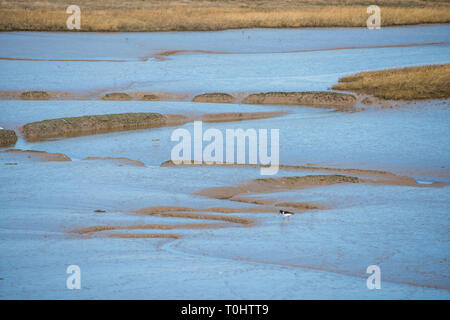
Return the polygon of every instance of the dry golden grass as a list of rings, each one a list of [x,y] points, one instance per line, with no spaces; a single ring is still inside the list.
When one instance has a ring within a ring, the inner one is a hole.
[[[266,28],[329,27],[364,27],[368,18],[366,1],[325,1],[313,0],[312,2],[287,0],[278,2],[259,1],[255,2],[223,1],[195,1],[187,3],[174,1],[163,2],[159,1],[127,1],[123,2],[111,1],[102,2],[94,1],[88,2],[80,1],[81,15],[81,31],[106,31],[118,32],[141,31],[205,31],[255,27]],[[0,8],[0,31],[24,30],[45,31],[67,31],[66,22],[68,17],[62,4],[54,1],[31,3],[27,0],[16,3],[8,2]],[[429,2],[397,0],[399,1],[378,1],[381,9],[382,26],[428,23],[450,23],[450,6],[444,2]]]
[[[100,9],[130,9],[149,8],[172,7],[182,7],[186,8],[199,7],[244,8],[299,8],[319,6],[353,6],[357,5],[362,6],[377,5],[385,7],[427,7],[445,5],[449,5],[449,0],[276,0],[278,1],[270,0],[78,0],[75,2],[70,2],[83,8]],[[3,0],[1,3],[3,7],[10,8],[28,8],[32,9],[41,8],[65,9],[68,5],[68,2],[59,0]]]
[[[332,87],[336,90],[342,90],[368,94],[384,99],[395,100],[443,99],[450,98],[450,63],[443,65],[439,65],[416,67],[359,73],[355,75],[345,77],[340,79],[338,84]]]

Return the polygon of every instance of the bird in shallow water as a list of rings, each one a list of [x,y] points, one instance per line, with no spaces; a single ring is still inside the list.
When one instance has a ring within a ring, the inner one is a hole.
[[[289,221],[289,217],[295,213],[289,211],[283,210],[279,210],[279,214],[283,216],[284,218],[287,217]]]

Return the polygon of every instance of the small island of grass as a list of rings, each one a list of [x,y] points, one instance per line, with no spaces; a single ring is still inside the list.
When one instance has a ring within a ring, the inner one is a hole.
[[[342,90],[371,95],[386,100],[413,100],[436,99],[445,99],[450,98],[450,64],[437,65],[414,67],[368,72],[364,72],[341,78],[337,84],[333,86],[333,90]]]

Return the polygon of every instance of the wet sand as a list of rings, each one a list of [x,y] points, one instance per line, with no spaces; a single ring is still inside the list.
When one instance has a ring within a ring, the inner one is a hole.
[[[214,228],[223,227],[227,225],[225,224],[200,223],[198,224],[175,224],[171,225],[153,224],[138,225],[120,226],[94,226],[77,229],[70,231],[76,233],[84,234],[95,233],[104,231],[119,230],[145,230],[149,229],[162,230],[185,229],[195,229]]]
[[[71,161],[71,160],[67,155],[59,153],[50,153],[43,151],[28,150],[14,149],[9,149],[4,151],[0,151],[0,153],[4,153],[22,156],[33,159],[43,161]]]
[[[0,60],[17,61],[35,61],[40,62],[38,61],[58,62],[126,62],[126,60],[118,60],[120,59],[115,60],[111,60],[93,59],[47,59],[29,58],[25,58],[5,57],[0,57]]]
[[[173,234],[132,234],[126,233],[122,234],[118,233],[111,233],[105,235],[112,238],[128,238],[132,239],[143,238],[160,238],[175,239],[179,239],[183,237],[181,235]]]
[[[221,207],[199,208],[172,206],[155,206],[143,208],[129,213],[134,215],[157,216],[165,218],[175,218],[211,221],[222,221],[223,223],[146,224],[137,224],[124,226],[102,225],[91,226],[75,229],[70,232],[89,236],[99,233],[104,236],[104,231],[128,230],[142,230],[207,229],[226,228],[236,224],[247,227],[255,225],[255,220],[229,214],[250,213],[276,213],[280,208],[293,210],[297,213],[302,213],[310,211],[330,209],[329,205],[300,201],[284,201],[279,197],[275,199],[267,199],[260,197],[254,197],[255,194],[262,194],[318,187],[324,187],[339,184],[367,184],[424,187],[439,187],[446,184],[440,183],[435,183],[428,185],[421,185],[412,178],[396,175],[389,172],[373,170],[316,168],[301,166],[286,167],[297,170],[309,170],[314,169],[318,171],[336,170],[343,172],[350,172],[364,176],[371,175],[377,179],[370,179],[353,176],[332,174],[325,175],[321,174],[314,175],[256,179],[235,186],[207,188],[193,194],[198,196],[244,203],[252,206],[244,208]],[[106,237],[131,238],[161,238],[180,239],[182,235],[167,234],[129,233],[108,233]]]
[[[324,51],[350,50],[367,49],[394,48],[401,48],[423,46],[433,46],[446,45],[450,42],[429,42],[427,43],[418,43],[404,44],[382,45],[357,46],[337,47],[333,48],[311,49],[307,49],[288,51],[283,51],[282,53],[323,52]],[[142,58],[142,62],[152,58],[162,61],[167,60],[171,56],[183,54],[195,53],[210,54],[236,54],[233,52],[225,52],[206,50],[171,50],[167,51],[162,51],[150,56]],[[248,52],[245,54],[251,54],[254,52]]]
[[[96,160],[109,161],[116,162],[122,165],[122,164],[141,167],[146,167],[146,166],[143,162],[136,160],[131,159],[123,157],[88,157],[82,160]]]
[[[375,185],[407,186],[420,187],[442,187],[448,185],[446,182],[435,182],[428,184],[422,184],[410,177],[396,175],[392,173],[382,171],[353,169],[346,169],[312,168],[317,171],[330,172],[350,173],[362,175],[363,178],[359,177],[339,174],[329,174],[325,175],[321,174],[301,176],[294,176],[275,178],[265,178],[255,179],[240,185],[225,187],[215,187],[204,189],[196,193],[196,195],[210,198],[226,200],[233,200],[236,196],[241,196],[247,194],[252,194],[269,193],[301,189],[338,184],[348,184],[359,183]],[[287,166],[292,170],[309,171],[310,167],[294,166]],[[251,203],[265,203],[260,200],[255,200]],[[365,176],[371,176],[376,179],[369,179]],[[238,197],[239,201],[244,201]],[[227,165],[233,167],[236,165]],[[286,166],[280,166],[281,169]]]
[[[164,207],[150,207],[141,209],[134,212],[134,214],[140,215],[159,216],[167,218],[176,218],[191,219],[211,221],[222,221],[225,223],[199,223],[169,224],[139,224],[124,226],[101,225],[85,227],[71,230],[71,233],[89,236],[106,231],[123,230],[163,230],[186,229],[194,230],[197,229],[213,229],[230,227],[234,224],[245,226],[251,226],[255,224],[255,220],[240,217],[214,214],[200,214],[195,212],[236,213],[249,212],[260,212],[262,209],[254,208],[250,208],[242,210],[230,208],[210,208],[198,209],[183,207],[166,206]],[[178,239],[182,237],[181,235],[167,234],[155,234],[141,233],[137,234],[123,233],[110,233],[106,236],[124,238],[151,238],[156,237]],[[267,208],[262,211],[269,211]]]
[[[152,207],[137,210],[135,214],[146,215],[155,215],[163,217],[180,218],[191,219],[210,220],[230,222],[232,223],[250,226],[255,222],[249,219],[239,217],[231,216],[218,215],[206,214],[201,214],[185,212],[174,211],[162,212],[155,212]]]
[[[362,169],[336,168],[322,167],[318,166],[306,165],[288,165],[280,164],[278,168],[285,170],[302,171],[323,172],[336,173],[351,174],[368,176],[379,177],[399,177],[395,174],[387,171],[376,170]],[[193,161],[190,163],[176,163],[171,160],[168,160],[160,164],[164,167],[169,166],[175,166],[179,167],[188,166],[209,166],[232,167],[260,168],[269,167],[262,165],[241,164],[231,163],[218,163],[214,164],[200,163],[194,163]]]

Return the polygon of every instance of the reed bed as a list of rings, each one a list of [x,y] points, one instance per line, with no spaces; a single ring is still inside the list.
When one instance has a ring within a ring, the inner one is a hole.
[[[188,6],[148,7],[136,8],[132,6],[128,8],[109,8],[81,7],[81,31],[120,32],[169,31],[208,31],[243,28],[290,28],[313,27],[364,27],[369,16],[366,12],[366,6],[327,6],[266,8],[240,7],[194,7]],[[5,6],[0,8],[0,31],[67,31],[66,22],[68,15],[63,8],[45,7],[24,7],[17,8]],[[381,7],[382,26],[404,25],[438,23],[450,23],[450,6],[443,6],[409,7]]]

